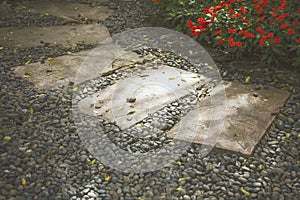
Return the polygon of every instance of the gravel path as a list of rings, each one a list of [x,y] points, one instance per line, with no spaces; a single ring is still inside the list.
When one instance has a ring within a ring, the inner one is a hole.
[[[251,83],[264,87],[273,86],[291,91],[291,96],[279,113],[274,113],[276,118],[263,138],[258,145],[252,156],[244,156],[218,150],[213,151],[203,159],[198,145],[193,144],[177,161],[158,171],[146,173],[125,173],[109,168],[93,158],[85,148],[76,132],[76,128],[71,113],[73,87],[65,87],[49,91],[38,90],[31,84],[24,79],[17,78],[12,71],[12,67],[24,64],[31,57],[32,62],[42,61],[49,57],[54,57],[65,54],[69,51],[75,52],[94,47],[85,45],[72,49],[61,49],[55,46],[43,46],[25,49],[12,49],[6,48],[0,51],[1,64],[0,69],[0,141],[1,145],[0,154],[0,199],[128,199],[273,199],[298,199],[300,188],[300,154],[300,92],[299,73],[288,68],[262,68],[247,61],[239,62],[226,62],[227,58],[212,50],[211,54],[221,69],[224,80],[236,80],[243,81],[250,74],[252,78]],[[107,25],[112,35],[128,28],[141,27],[148,25],[147,16],[152,15],[147,7],[152,2],[138,1],[118,1],[114,0],[101,3],[116,10],[114,15],[103,23]],[[13,14],[0,19],[0,27],[36,25],[45,26],[66,24],[64,20],[49,16],[45,17],[23,13]],[[148,149],[154,144],[148,143]],[[84,0],[75,2],[89,2]]]

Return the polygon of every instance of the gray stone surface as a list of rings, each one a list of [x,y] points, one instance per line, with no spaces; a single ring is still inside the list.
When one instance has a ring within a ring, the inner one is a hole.
[[[18,76],[23,77],[29,79],[30,82],[34,83],[36,87],[43,89],[51,89],[56,88],[60,86],[65,86],[72,82],[76,82],[76,84],[80,84],[82,82],[102,75],[102,74],[119,67],[136,62],[141,62],[141,58],[135,53],[127,51],[125,51],[121,48],[115,45],[105,45],[88,51],[84,51],[54,58],[48,58],[44,64],[40,63],[34,63],[22,66],[17,66],[14,71]]]
[[[216,147],[245,154],[251,154],[256,145],[259,141],[274,118],[271,114],[279,111],[290,94],[286,91],[274,88],[262,89],[254,91],[255,85],[247,85],[236,82],[227,82],[225,86],[226,94],[226,110],[224,118],[218,115],[218,108],[210,106],[210,98],[201,102],[200,112],[197,110],[193,110],[188,114],[190,119],[188,125],[184,124],[181,124],[182,128],[186,126],[192,127],[196,126],[199,127],[197,134],[194,135],[194,132],[189,133],[187,130],[185,134],[176,135],[179,124],[175,126],[168,132],[168,136],[197,143],[212,145],[216,142]],[[224,128],[220,136],[216,135],[215,134],[219,128]],[[220,127],[218,120],[224,120],[224,127]]]
[[[56,44],[65,47],[70,47],[75,46],[78,44],[98,44],[110,37],[110,35],[106,27],[102,25],[70,25],[66,26],[62,26],[40,27],[35,27],[17,28],[13,27],[5,28],[0,28],[0,46],[9,47],[19,46],[20,47],[30,47],[42,45],[41,41],[44,43]]]
[[[122,129],[126,129],[155,112],[162,108],[166,105],[188,94],[192,89],[198,85],[202,85],[206,80],[204,77],[197,74],[174,68],[162,65],[161,65],[154,69],[146,69],[134,76],[120,81],[115,84],[104,89],[92,96],[81,101],[78,106],[80,111],[92,115],[96,115],[108,121],[115,121],[118,126]],[[96,102],[101,102],[98,110],[97,108],[93,114],[94,109],[90,105]],[[127,100],[129,99],[134,99],[134,101]]]
[[[57,2],[46,0],[38,0],[36,1],[24,1],[21,6],[17,8],[18,10],[23,11],[35,13],[38,13],[42,15],[51,15],[63,18],[73,21],[79,19],[87,19],[100,20],[104,20],[110,16],[110,15],[114,12],[106,7],[100,6],[96,6],[92,4],[80,4],[76,3],[66,2],[57,1]]]

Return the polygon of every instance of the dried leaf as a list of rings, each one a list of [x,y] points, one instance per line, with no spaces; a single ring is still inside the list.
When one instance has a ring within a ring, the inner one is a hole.
[[[129,110],[130,111],[126,114],[129,115],[130,115],[136,112],[134,111],[136,110],[133,109]]]
[[[109,181],[111,178],[109,174],[107,172],[105,175],[105,181]]]
[[[184,190],[185,189],[179,187],[175,189],[178,191],[179,191],[179,192]]]
[[[187,178],[179,178],[178,181],[179,184],[181,182],[187,180]]]
[[[182,82],[186,82],[186,80],[182,78],[181,80]]]
[[[175,80],[175,78],[173,77],[169,77],[169,80]]]
[[[21,184],[24,185],[26,185],[26,179],[24,178],[21,179]]]
[[[251,194],[242,187],[241,189],[240,189],[242,193],[246,196],[249,196]]]
[[[4,136],[4,140],[7,141],[11,140],[11,137],[9,136]]]
[[[46,59],[49,61],[53,61],[55,59],[50,57]]]
[[[249,76],[245,79],[245,83],[249,83],[251,79],[251,77]]]
[[[64,77],[60,75],[56,75],[55,78],[60,79],[62,79]]]
[[[25,78],[30,78],[32,76],[28,73],[26,73],[22,76]]]

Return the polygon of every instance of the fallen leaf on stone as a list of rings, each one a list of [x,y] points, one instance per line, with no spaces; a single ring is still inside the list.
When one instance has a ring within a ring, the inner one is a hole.
[[[129,115],[130,115],[136,112],[134,111],[136,110],[133,109],[129,110],[130,111],[126,114]]]
[[[242,193],[246,196],[249,196],[251,194],[242,187],[241,189],[240,189]]]
[[[26,65],[30,64],[31,60],[27,60],[29,61],[25,62],[25,66]]]
[[[169,80],[175,80],[175,78],[173,77],[169,77]]]
[[[4,140],[7,141],[11,140],[11,137],[9,136],[4,136]]]
[[[208,69],[212,70],[215,69],[211,66],[207,66]]]
[[[142,125],[140,123],[135,126],[138,128],[142,128]]]
[[[91,162],[92,165],[95,164],[96,160],[97,159],[93,159]]]
[[[183,164],[179,161],[177,161],[177,164],[180,166]]]
[[[251,79],[251,77],[249,76],[245,79],[245,83],[249,83]]]
[[[105,175],[105,181],[109,181],[111,178],[109,174],[107,172]]]
[[[178,184],[179,183],[186,180],[188,178],[179,178],[178,180]]]
[[[55,78],[60,79],[64,78],[60,75],[56,75]]]
[[[26,185],[26,179],[24,178],[21,179],[21,184],[24,185]]]
[[[3,50],[4,48],[5,47],[0,47],[0,50]]]
[[[175,189],[178,191],[179,191],[179,192],[184,190],[185,189],[179,187]]]
[[[31,114],[35,113],[34,112],[33,108],[30,108],[29,113]]]
[[[26,73],[22,76],[25,78],[30,78],[32,76],[28,73]]]
[[[186,82],[186,80],[185,79],[181,79],[181,81]]]
[[[261,170],[264,169],[264,165],[262,164],[261,164],[257,167]]]
[[[290,137],[290,133],[286,133],[286,138],[289,138]]]

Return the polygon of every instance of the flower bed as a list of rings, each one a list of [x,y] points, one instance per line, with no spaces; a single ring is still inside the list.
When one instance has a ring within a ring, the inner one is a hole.
[[[200,41],[204,41],[210,44],[224,48],[236,57],[240,58],[244,56],[253,55],[258,57],[261,61],[265,61],[269,64],[290,64],[294,66],[300,66],[300,30],[299,26],[300,6],[298,0],[232,0],[223,1],[217,0],[158,0],[153,0],[161,9],[168,21],[174,25],[176,24],[177,30],[187,33],[194,37]]]

